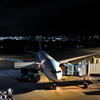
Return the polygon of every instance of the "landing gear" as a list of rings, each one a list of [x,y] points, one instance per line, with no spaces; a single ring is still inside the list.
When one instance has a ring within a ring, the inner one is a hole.
[[[85,89],[88,88],[88,83],[86,82],[84,82],[84,87]]]
[[[84,86],[85,90],[87,87],[88,89],[89,81],[85,80],[86,79],[85,75],[83,78]]]
[[[19,78],[20,83],[21,82],[25,81],[36,82],[40,80],[40,75],[29,75],[28,72],[32,70],[24,69],[20,69],[20,71],[23,75]],[[23,78],[25,75],[29,77],[30,78]]]
[[[50,84],[51,82],[49,89],[54,90],[56,90],[56,82],[54,82],[52,83],[49,79]]]
[[[51,86],[52,91],[53,90],[56,90],[56,83],[53,83]]]
[[[36,75],[35,77],[34,75],[34,80],[37,81],[41,80],[40,79],[40,75]]]

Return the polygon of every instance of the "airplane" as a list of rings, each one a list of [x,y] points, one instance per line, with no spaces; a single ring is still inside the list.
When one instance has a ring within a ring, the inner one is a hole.
[[[69,62],[70,61],[71,61],[79,59],[90,56],[98,54],[96,53],[95,53],[87,55],[76,57],[63,60],[57,61],[49,55],[44,51],[41,50],[41,44],[39,39],[39,46],[40,50],[38,52],[26,51],[24,52],[32,53],[37,55],[36,58],[37,58],[37,62],[26,62],[22,60],[12,59],[8,58],[4,58],[0,57],[0,59],[8,60],[10,61],[14,61],[14,68],[19,69],[20,69],[22,74],[23,74],[21,78],[19,79],[21,79],[26,75],[30,76],[29,77],[31,76],[27,73],[30,71],[34,72],[40,70],[38,69],[42,69],[43,72],[49,80],[53,81],[53,85],[51,87],[52,89],[56,89],[56,82],[60,80],[62,77],[62,68],[60,66],[61,64],[65,65],[64,64]]]

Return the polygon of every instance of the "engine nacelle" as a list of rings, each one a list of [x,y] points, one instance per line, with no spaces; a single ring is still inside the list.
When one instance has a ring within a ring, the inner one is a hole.
[[[64,64],[60,64],[60,68],[62,69],[62,73],[64,73],[65,69],[65,65]]]

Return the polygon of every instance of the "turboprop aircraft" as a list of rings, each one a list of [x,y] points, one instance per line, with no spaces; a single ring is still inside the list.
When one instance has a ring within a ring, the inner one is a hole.
[[[13,61],[14,61],[14,68],[19,69],[22,71],[20,72],[24,75],[20,78],[22,79],[22,78],[26,73],[30,78],[30,75],[28,73],[30,70],[34,72],[35,71],[40,70],[38,69],[42,69],[43,73],[46,75],[49,80],[53,81],[54,84],[53,84],[52,88],[55,89],[56,89],[56,87],[55,83],[59,80],[61,79],[62,75],[62,70],[60,66],[62,63],[64,66],[64,63],[69,63],[67,62],[75,60],[90,56],[97,54],[98,53],[95,53],[91,54],[78,57],[68,59],[57,61],[45,52],[41,50],[41,45],[39,41],[40,50],[38,52],[24,51],[30,53],[34,53],[38,56],[36,56],[37,58],[37,62],[25,62],[22,60],[18,60],[14,59],[4,58],[0,57],[0,59],[8,60]]]

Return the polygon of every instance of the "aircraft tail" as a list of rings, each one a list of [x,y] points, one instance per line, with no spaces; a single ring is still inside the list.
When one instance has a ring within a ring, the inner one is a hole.
[[[41,38],[39,36],[39,49],[41,52]]]
[[[41,39],[39,35],[39,49],[41,52]],[[24,50],[24,52],[33,53],[33,54],[37,54],[37,52],[35,52]]]

